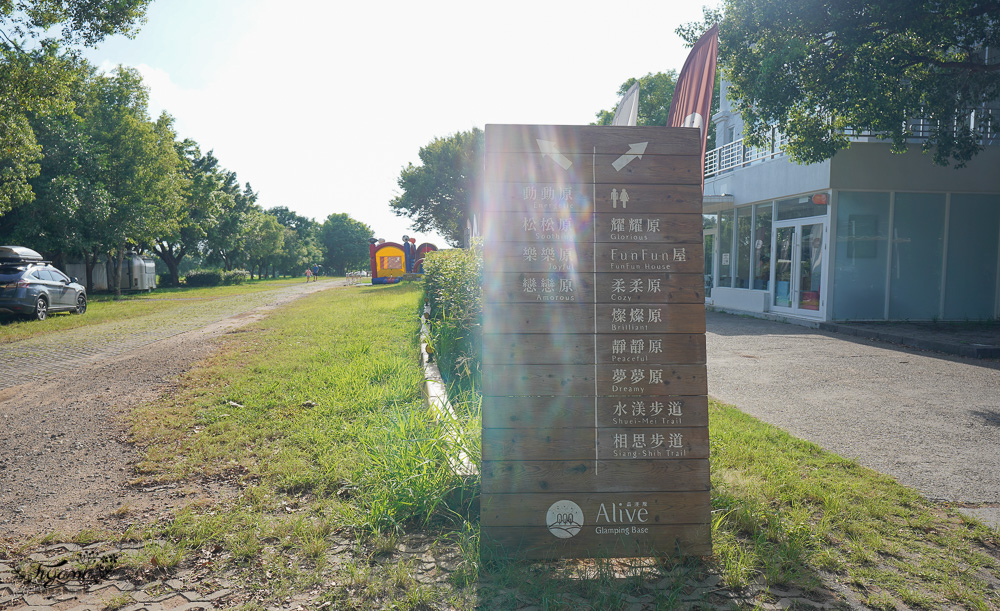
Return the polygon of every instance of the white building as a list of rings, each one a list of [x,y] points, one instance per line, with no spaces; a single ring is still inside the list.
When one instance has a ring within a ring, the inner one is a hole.
[[[915,139],[906,155],[891,154],[889,142],[859,136],[829,161],[799,166],[784,156],[780,134],[767,151],[743,148],[741,118],[731,108],[722,82],[720,110],[713,118],[720,147],[706,154],[704,202],[706,301],[717,309],[815,321],[860,320],[980,320],[1000,318],[1000,134],[962,170],[934,165],[930,155],[920,153],[920,141]]]

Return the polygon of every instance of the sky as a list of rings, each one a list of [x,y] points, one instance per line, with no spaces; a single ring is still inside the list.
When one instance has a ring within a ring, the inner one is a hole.
[[[445,247],[440,235],[413,232],[408,218],[394,215],[388,202],[401,192],[396,181],[407,163],[419,164],[418,150],[435,139],[489,124],[589,125],[601,109],[614,110],[622,82],[652,72],[680,70],[688,51],[673,30],[680,24],[700,20],[702,2],[635,1],[618,4],[606,1],[514,0],[493,3],[449,0],[336,2],[327,0],[152,0],[145,24],[132,40],[118,35],[85,52],[90,62],[109,70],[120,64],[138,68],[150,90],[151,119],[164,110],[174,116],[178,137],[195,139],[204,153],[212,149],[223,167],[237,173],[241,183],[250,182],[264,208],[283,206],[320,222],[332,213],[346,213],[371,227],[377,237],[398,242],[404,234]]]

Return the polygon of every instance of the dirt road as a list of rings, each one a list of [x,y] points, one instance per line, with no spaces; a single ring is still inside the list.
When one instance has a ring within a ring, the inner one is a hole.
[[[169,487],[145,490],[128,486],[138,453],[127,441],[125,417],[132,407],[163,395],[180,373],[215,350],[215,338],[260,318],[279,305],[317,291],[344,286],[344,281],[328,281],[290,286],[231,298],[190,301],[168,312],[131,320],[93,325],[0,346],[0,539],[15,541],[52,531],[75,532],[85,528],[117,530],[172,508],[180,496],[225,494],[226,482],[205,482],[179,490]]]

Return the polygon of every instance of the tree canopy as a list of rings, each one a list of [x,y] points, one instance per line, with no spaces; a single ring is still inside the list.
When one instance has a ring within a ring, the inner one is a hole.
[[[640,83],[637,126],[666,126],[676,82],[677,74],[673,69],[666,72],[650,73],[637,79],[633,77],[625,81],[618,90],[619,97],[624,96],[637,81]],[[598,120],[593,124],[600,125],[611,125],[614,118],[615,109],[599,111],[596,116]]]
[[[267,214],[273,216],[284,229],[283,247],[279,254],[276,264],[281,270],[286,271],[291,275],[297,275],[307,268],[324,259],[324,253],[321,247],[321,226],[312,219],[299,215],[285,206],[279,206],[266,210]]]
[[[996,116],[982,112],[1000,99],[1000,0],[881,0],[725,0],[720,28],[720,59],[730,86],[729,95],[746,123],[745,135],[752,146],[764,143],[773,127],[789,137],[789,156],[803,163],[827,159],[849,145],[848,132],[870,134],[893,141],[893,151],[902,152],[909,137],[926,136],[923,146],[938,164],[962,166],[982,150],[982,136],[1000,130]]]
[[[345,213],[328,215],[321,228],[322,241],[326,255],[324,259],[325,265],[339,275],[345,275],[347,271],[367,269],[369,258],[369,240],[373,235],[371,227],[352,218]]]
[[[183,266],[218,265],[228,270],[244,268],[258,275],[299,274],[305,266],[340,255],[343,244],[338,242],[335,253],[324,255],[320,224],[281,205],[264,211],[249,183],[241,184],[235,172],[224,169],[211,151],[203,154],[197,142],[190,139],[178,140],[171,115],[164,113],[153,122],[148,115],[148,92],[138,72],[124,66],[104,75],[80,58],[65,55],[63,104],[22,114],[20,124],[31,143],[36,175],[10,174],[0,161],[0,193],[13,182],[24,182],[18,188],[34,195],[5,210],[0,204],[0,243],[25,244],[59,264],[83,260],[88,289],[94,290],[94,267],[110,259],[111,287],[121,286],[113,277],[128,253],[156,253],[170,273],[162,284],[178,284]],[[372,232],[364,225],[364,233],[353,243],[367,256],[367,240]]]
[[[93,45],[114,34],[122,34],[130,37],[136,33],[138,24],[144,22],[146,9],[152,0],[57,0],[0,0],[0,49],[22,49],[27,41],[44,38],[66,45],[78,44]],[[59,29],[59,35],[54,35],[54,29]]]
[[[623,97],[637,80],[640,84],[637,126],[666,126],[677,79],[677,72],[673,70],[665,72],[651,73],[639,78],[629,78],[619,87],[618,95]],[[615,110],[600,110],[593,125],[611,125],[614,118]],[[716,78],[712,103],[712,113],[717,112],[719,105],[719,80]],[[707,139],[707,149],[715,148],[715,131],[709,128]],[[687,46],[693,45],[701,35],[699,32]],[[693,33],[700,25],[690,24]]]
[[[121,260],[130,252],[156,253],[167,267],[171,284],[179,282],[182,262],[223,266],[227,271],[246,266],[258,274],[299,273],[303,267],[322,258],[319,224],[280,206],[265,212],[249,183],[241,184],[235,172],[223,169],[211,151],[204,155],[194,140],[178,141],[170,114],[164,113],[154,121],[148,115],[148,91],[138,71],[123,66],[105,75],[83,60],[72,45],[92,45],[113,34],[134,35],[151,0],[0,0],[0,159],[0,242],[27,244],[57,262],[84,259],[88,288],[93,288],[93,270],[102,257],[111,261],[111,285],[117,291]]]
[[[152,0],[59,0],[0,0],[0,98],[0,214],[33,198],[34,194],[27,182],[40,172],[41,149],[29,124],[30,117],[67,110],[78,63],[74,54],[63,50],[66,45],[92,45],[113,34],[134,35],[138,24],[143,21],[146,8]]]
[[[413,229],[423,232],[434,231],[440,234],[453,246],[461,246],[464,241],[466,226],[471,217],[484,161],[484,132],[477,127],[467,132],[460,132],[444,138],[437,138],[419,150],[420,165],[409,164],[402,170],[397,183],[403,192],[391,200],[390,207],[396,215],[410,217]]]

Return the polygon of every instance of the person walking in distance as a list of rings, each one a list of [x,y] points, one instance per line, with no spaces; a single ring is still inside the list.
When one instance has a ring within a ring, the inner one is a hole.
[[[312,269],[307,267],[305,271],[306,281],[308,283],[312,277],[313,275]]]

